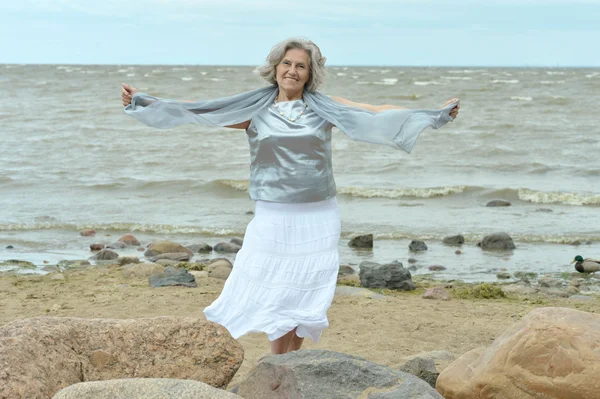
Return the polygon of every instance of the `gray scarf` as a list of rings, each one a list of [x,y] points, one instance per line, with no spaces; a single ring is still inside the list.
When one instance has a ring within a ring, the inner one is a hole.
[[[387,145],[410,153],[418,136],[423,129],[430,127],[437,129],[453,119],[448,114],[458,104],[452,103],[440,110],[388,110],[377,113],[339,103],[320,93],[305,91],[302,96],[309,108],[353,139],[370,143]],[[134,93],[131,104],[125,108],[125,112],[148,126],[164,129],[183,124],[192,123],[208,126],[227,126],[250,121],[259,111],[273,103],[278,92],[278,87],[273,85],[221,99],[187,102],[157,98],[143,93]]]

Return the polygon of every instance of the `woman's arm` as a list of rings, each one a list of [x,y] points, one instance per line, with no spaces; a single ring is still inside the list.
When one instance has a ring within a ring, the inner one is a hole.
[[[121,94],[123,106],[125,107],[131,103],[132,97],[138,90],[133,87],[126,84],[122,83]],[[250,124],[250,121],[246,121],[241,123],[224,127],[228,128],[239,129],[247,130]],[[194,102],[187,100],[183,100],[183,102]]]
[[[395,109],[404,110],[408,109],[408,108],[391,105],[383,105],[377,106],[369,104],[361,103],[354,102],[341,97],[335,96],[330,96],[333,100],[343,104],[364,109],[373,112],[378,113],[387,110]],[[458,115],[460,109],[460,105],[458,102],[456,107],[451,110],[450,115],[454,120]],[[443,109],[446,105],[459,100],[453,99],[446,102],[442,107]]]

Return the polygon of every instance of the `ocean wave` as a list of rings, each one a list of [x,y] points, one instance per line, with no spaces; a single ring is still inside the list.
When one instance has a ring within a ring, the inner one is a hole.
[[[181,80],[184,81],[190,81],[194,79],[193,77],[182,77]]]
[[[443,76],[440,78],[448,80],[472,80],[472,78],[470,77],[466,77],[448,76]]]
[[[436,85],[441,85],[442,83],[435,81],[416,81],[412,84],[419,86]]]
[[[521,101],[525,101],[529,102],[533,100],[533,98],[528,96],[513,96],[512,95],[511,100]]]
[[[557,84],[564,84],[565,82],[564,80],[550,81],[543,80],[539,82],[542,84],[548,85]]]
[[[496,79],[491,81],[493,82],[491,83],[498,83],[511,84],[515,84],[519,83],[519,80],[515,79],[507,80],[500,79]]]
[[[523,188],[518,190],[518,196],[520,200],[538,204],[562,204],[579,206],[588,205],[600,205],[600,194],[595,194],[589,193],[585,194],[581,193],[559,192],[545,192],[526,189]]]
[[[234,189],[238,191],[247,192],[249,191],[249,181],[247,180],[217,180],[213,182],[215,183],[229,187]]]
[[[405,197],[428,198],[446,196],[463,193],[467,187],[464,186],[450,186],[446,187],[418,188],[385,189],[381,188],[353,187],[339,187],[337,191],[340,194],[348,195],[353,197],[370,198],[401,198]]]

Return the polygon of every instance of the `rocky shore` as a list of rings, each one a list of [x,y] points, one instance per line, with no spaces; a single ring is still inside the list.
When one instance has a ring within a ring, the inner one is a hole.
[[[432,275],[411,276],[410,265],[398,261],[382,264],[370,262],[340,267],[339,285],[329,314],[330,324],[318,346],[307,341],[306,350],[282,356],[268,356],[268,342],[262,334],[250,334],[235,342],[222,327],[205,321],[201,310],[215,299],[233,266],[227,258],[206,257],[210,247],[202,242],[193,247],[165,241],[143,246],[132,236],[123,236],[116,245],[91,247],[92,258],[48,266],[45,275],[0,273],[0,398],[37,397],[43,398],[106,397],[102,393],[167,392],[175,386],[182,390],[178,397],[215,398],[324,397],[336,397],[400,398],[410,396],[426,398],[481,398],[482,387],[503,397],[543,398],[560,396],[563,391],[577,392],[578,398],[592,398],[600,389],[593,375],[600,371],[595,346],[600,340],[599,302],[600,276],[570,272],[552,275],[514,274],[495,283],[475,284],[434,280]],[[219,252],[234,254],[243,242],[220,242]],[[121,248],[141,248],[139,257],[118,255]],[[359,376],[355,384],[336,384],[352,377]],[[353,240],[368,249],[368,237]],[[510,375],[510,367],[522,370],[521,375]],[[330,377],[321,382],[322,366]],[[419,242],[410,244],[417,250],[425,250]],[[15,266],[30,267],[25,261]],[[185,385],[178,385],[177,380],[187,380]],[[546,368],[548,358],[556,360]],[[408,383],[395,385],[399,378]],[[52,371],[60,367],[61,375]]]

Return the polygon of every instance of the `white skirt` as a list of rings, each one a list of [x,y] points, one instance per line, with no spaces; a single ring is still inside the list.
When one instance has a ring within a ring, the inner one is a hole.
[[[257,201],[254,218],[247,227],[242,248],[237,254],[232,271],[219,297],[204,310],[207,319],[223,325],[235,339],[249,332],[264,332],[272,342],[296,328],[296,335],[318,342],[323,329],[329,325],[326,313],[330,306],[335,292],[339,263],[338,245],[340,236],[340,220],[338,204],[335,197],[324,201],[309,203],[281,203]]]

